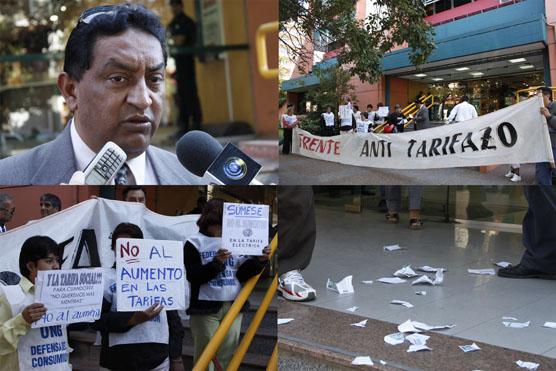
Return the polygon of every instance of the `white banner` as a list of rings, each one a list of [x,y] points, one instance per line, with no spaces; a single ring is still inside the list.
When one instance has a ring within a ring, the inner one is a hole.
[[[39,271],[35,283],[35,302],[44,304],[48,312],[39,320],[33,323],[31,327],[36,328],[55,325],[82,322],[93,322],[100,318],[103,298],[103,268],[94,268],[93,269],[59,270]]]
[[[183,241],[132,239],[117,239],[116,248],[116,276],[117,310],[120,312],[145,310],[155,303],[160,303],[167,310],[185,309],[185,270],[183,260]]]
[[[188,237],[198,231],[196,223],[200,215],[166,216],[150,211],[143,204],[97,198],[85,201],[54,214],[9,231],[0,235],[0,271],[11,271],[20,275],[18,262],[20,250],[23,243],[27,238],[37,235],[45,235],[53,239],[64,247],[62,269],[72,269],[82,267],[89,267],[98,265],[108,268],[112,267],[115,261],[115,255],[111,248],[111,232],[119,223],[127,222],[139,225],[146,239],[186,241]]]
[[[420,169],[443,168],[521,163],[554,162],[546,120],[540,113],[540,109],[543,105],[541,97],[534,97],[527,100],[472,120],[419,131],[413,131],[396,134],[354,134],[329,137],[319,137],[297,128],[293,136],[293,153],[317,159],[365,167],[400,169]]]
[[[245,255],[253,255],[258,256],[262,255],[262,250],[268,245],[269,231],[269,205],[224,203],[222,238],[223,247],[231,252],[234,256]]]

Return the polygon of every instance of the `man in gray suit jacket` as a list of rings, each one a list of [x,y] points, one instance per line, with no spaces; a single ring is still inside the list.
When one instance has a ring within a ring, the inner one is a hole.
[[[120,146],[127,154],[124,177],[132,184],[200,184],[202,179],[188,172],[178,161],[174,154],[152,146],[150,142],[162,118],[165,90],[164,79],[167,57],[164,28],[155,14],[141,6],[124,4],[94,7],[83,12],[68,41],[65,52],[64,71],[58,78],[58,87],[74,117],[55,140],[18,155],[0,161],[0,184],[5,185],[68,183],[74,174],[84,169],[106,142],[111,141]]]
[[[418,130],[430,128],[429,113],[428,109],[424,103],[422,103],[418,100],[416,100],[415,103],[418,108],[419,106],[419,109],[414,118],[415,126],[415,130]]]

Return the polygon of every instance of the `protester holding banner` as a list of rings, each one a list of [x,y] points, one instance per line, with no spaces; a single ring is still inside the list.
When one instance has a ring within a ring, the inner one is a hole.
[[[19,257],[19,266],[22,277],[19,285],[9,286],[0,286],[0,371],[29,370],[70,370],[68,346],[66,326],[62,325],[35,328],[31,328],[32,323],[42,318],[48,310],[42,303],[33,303],[35,294],[35,281],[38,271],[44,271],[60,269],[60,250],[57,243],[49,237],[43,236],[34,236],[27,239],[23,244]]]
[[[222,233],[224,200],[218,199],[212,199],[207,202],[197,223],[199,227],[199,232],[189,237],[184,246],[184,261],[187,277],[191,287],[190,304],[186,312],[190,315],[190,324],[194,342],[194,362],[196,362],[212,337],[240,291],[241,284],[262,271],[264,264],[268,259],[270,250],[268,246],[262,251],[262,255],[257,257],[233,256],[230,251],[222,248]],[[222,370],[226,369],[239,340],[242,317],[241,312],[234,321],[216,355],[216,359]],[[212,362],[208,369],[213,370]]]
[[[109,269],[106,273],[106,283],[101,318],[93,324],[93,328],[101,333],[102,338],[100,360],[100,366],[106,369],[115,370],[165,370],[180,371],[184,369],[181,357],[184,331],[181,321],[176,311],[165,311],[160,304],[154,304],[144,311],[126,312],[117,312],[117,303],[115,269]],[[129,223],[120,223],[112,233],[112,248],[115,252],[117,238],[132,238],[143,239],[143,233],[137,225]]]
[[[283,149],[282,154],[289,154],[290,152],[292,141],[292,132],[294,128],[298,126],[298,121],[297,117],[293,113],[293,105],[288,103],[287,108],[287,113],[282,115],[281,124],[283,129],[284,137]]]
[[[546,118],[552,147],[553,156],[556,158],[556,103],[553,102],[552,91],[549,87],[544,87],[539,89],[539,91],[542,95],[544,106],[540,110],[541,114]],[[537,184],[542,185],[552,185],[552,178],[554,170],[551,166],[555,165],[548,162],[536,163],[536,174]]]

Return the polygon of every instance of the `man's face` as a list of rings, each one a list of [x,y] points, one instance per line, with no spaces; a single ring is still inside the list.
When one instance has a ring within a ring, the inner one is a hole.
[[[13,200],[9,200],[0,205],[0,223],[4,224],[9,222],[12,218],[14,213],[15,213],[15,208]]]
[[[165,67],[161,45],[154,36],[136,29],[132,28],[118,35],[98,38],[95,43],[90,69],[85,72],[81,80],[76,83],[75,93],[76,99],[75,114],[78,132],[82,138],[93,151],[98,152],[107,141],[113,141],[127,153],[128,157],[133,158],[143,153],[147,148],[161,120],[165,89],[164,82]]]
[[[550,103],[550,96],[547,94],[542,94],[542,91],[541,93],[543,100],[543,102],[545,107],[548,108],[548,107]]]
[[[50,201],[47,201],[41,198],[40,201],[40,207],[41,217],[45,217],[49,215],[53,214],[59,211],[59,209],[54,207]]]
[[[125,201],[130,202],[138,202],[144,204],[146,203],[146,199],[145,194],[142,190],[130,190],[127,194]]]
[[[38,271],[42,271],[55,270],[60,269],[59,258],[53,254],[49,254],[47,258],[40,259],[34,262],[28,262],[26,265],[30,273],[29,278],[34,284]]]
[[[183,11],[182,5],[178,4],[171,4],[172,14],[175,16],[179,14]]]

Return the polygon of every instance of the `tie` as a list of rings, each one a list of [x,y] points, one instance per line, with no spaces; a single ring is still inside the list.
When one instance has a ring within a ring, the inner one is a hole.
[[[120,168],[116,174],[115,179],[115,184],[118,185],[135,185],[135,179],[132,172],[131,171],[126,162],[121,168]]]

